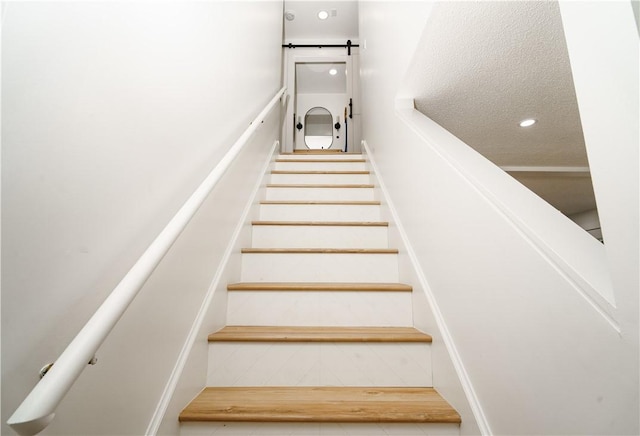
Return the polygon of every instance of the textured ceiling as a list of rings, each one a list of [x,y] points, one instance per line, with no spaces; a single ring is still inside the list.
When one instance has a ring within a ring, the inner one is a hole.
[[[588,166],[574,87],[557,2],[521,2],[460,2],[444,3],[434,10],[434,14],[426,29],[421,49],[416,58],[415,74],[411,78],[414,89],[417,109],[452,132],[498,165],[555,166]],[[539,122],[530,128],[520,128],[518,122],[527,118],[535,118]]]
[[[559,9],[556,2],[528,1],[512,2],[441,2],[434,8],[406,79],[407,90],[414,96],[417,109],[434,120],[499,166],[521,167],[521,171],[508,172],[566,215],[596,208],[588,170],[579,174],[552,171],[557,167],[588,167],[581,124]],[[519,121],[533,117],[539,122],[528,128],[519,127]],[[544,167],[551,167],[549,172],[541,171]],[[527,171],[534,166],[535,174]]]
[[[304,0],[292,1],[285,0],[283,9],[294,13],[295,19],[291,21],[284,19],[284,43],[334,43],[345,44],[349,38],[355,45],[358,40],[358,1],[308,1]],[[318,19],[317,14],[322,10],[329,12],[330,16],[325,20]]]

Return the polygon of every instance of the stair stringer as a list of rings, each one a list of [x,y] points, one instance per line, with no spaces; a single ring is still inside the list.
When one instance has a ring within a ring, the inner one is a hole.
[[[433,338],[431,350],[433,387],[456,409],[461,416],[460,435],[487,434],[479,428],[489,429],[488,424],[451,338],[430,290],[430,286],[424,272],[417,261],[409,239],[404,230],[383,182],[378,173],[376,164],[370,154],[366,141],[362,141],[362,154],[371,172],[371,182],[374,186],[375,198],[381,201],[381,220],[389,222],[388,236],[389,245],[399,249],[398,260],[399,276],[400,282],[413,286],[412,301],[414,328],[428,332]]]
[[[252,192],[248,198],[244,209],[210,285],[197,316],[194,320],[190,331],[178,356],[172,373],[160,397],[145,434],[149,435],[164,434],[178,434],[179,426],[175,418],[187,402],[197,395],[205,384],[207,376],[209,347],[207,342],[202,340],[212,331],[218,330],[226,324],[227,308],[227,283],[239,280],[241,269],[241,249],[251,242],[252,235],[251,222],[259,218],[260,201],[264,195],[269,178],[270,170],[273,170],[280,146],[279,141],[275,140],[258,174],[262,175],[257,180]]]

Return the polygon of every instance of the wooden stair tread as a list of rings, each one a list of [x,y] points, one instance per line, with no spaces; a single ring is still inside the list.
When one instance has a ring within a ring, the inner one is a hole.
[[[381,205],[381,201],[354,201],[326,200],[262,200],[259,204],[276,205],[377,205]]]
[[[368,249],[360,248],[243,248],[240,253],[249,254],[398,254],[398,249]]]
[[[341,422],[345,423],[368,422],[403,423],[448,423],[457,424],[461,422],[460,415],[432,388],[410,387],[406,388],[368,387],[207,387],[182,411],[179,418],[180,422],[195,421],[310,422]]]
[[[306,163],[310,163],[308,162],[317,163],[328,163],[326,162],[335,163],[364,163],[366,159],[304,159],[300,158],[284,159],[279,159],[279,158],[274,161],[277,162],[283,162]]]
[[[281,153],[281,155],[289,155],[304,154],[308,154],[315,155],[313,154],[322,155],[327,154],[342,153],[349,154],[340,149],[323,149],[319,150],[295,150],[292,152],[285,153]],[[353,155],[357,154],[359,155],[361,153],[352,153]]]
[[[330,221],[326,222],[306,221],[252,221],[252,225],[263,226],[334,226],[377,227],[389,227],[389,222],[367,222],[345,221]]]
[[[305,175],[314,174],[327,175],[368,175],[371,173],[368,171],[292,171],[276,170],[272,170],[270,174],[282,174]]]
[[[269,188],[372,188],[375,186],[371,184],[267,184],[266,187]]]
[[[460,415],[432,387],[349,387],[339,386],[309,387],[294,386],[256,387],[206,387],[179,415],[180,422],[247,422],[406,423],[445,423],[457,426],[461,422]],[[412,327],[266,326],[230,325],[208,336],[210,342],[236,342],[235,346],[246,347],[256,342],[269,346],[276,343],[294,347],[298,343],[318,344],[323,342],[371,346],[412,343],[421,348],[433,340],[430,336]],[[228,291],[347,291],[412,292],[411,286],[399,283],[243,282],[228,284]],[[241,253],[253,254],[398,254],[398,249],[334,248],[243,248]],[[270,221],[258,219],[251,224],[259,226],[389,226],[389,222],[375,221]],[[271,174],[311,175],[369,175],[369,171],[350,170],[356,167],[314,166],[311,171],[304,171],[292,166],[272,171]],[[312,154],[328,154],[328,151],[304,151],[296,156],[278,158],[275,162],[308,163],[366,163],[360,154],[341,159],[329,157],[313,158]],[[356,205],[379,206],[381,201],[301,200],[261,200],[262,205]],[[326,183],[268,183],[267,188],[374,188],[374,184]],[[363,219],[376,219],[377,215],[368,216]],[[423,386],[422,381],[413,384]],[[317,179],[308,181],[326,181]]]
[[[412,286],[399,283],[343,283],[297,282],[242,282],[238,283],[227,284],[227,291],[365,291],[388,292],[412,292]]]
[[[209,342],[351,342],[361,343],[359,342],[389,343],[412,342],[431,343],[432,337],[412,327],[319,327],[297,326],[227,326],[208,336]]]

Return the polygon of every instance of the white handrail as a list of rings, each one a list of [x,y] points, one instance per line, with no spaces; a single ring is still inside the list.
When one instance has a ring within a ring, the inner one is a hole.
[[[209,194],[228,169],[253,134],[287,89],[283,87],[260,113],[191,196],[147,249],[59,357],[46,375],[33,389],[7,422],[19,435],[34,435],[43,430],[54,418],[56,408],[86,366],[94,357],[97,350],[126,310],[129,305]]]

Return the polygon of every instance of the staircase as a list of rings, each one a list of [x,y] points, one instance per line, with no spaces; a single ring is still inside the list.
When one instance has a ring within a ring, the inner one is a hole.
[[[380,221],[380,202],[375,200],[374,187],[361,155],[321,153],[280,154],[271,173],[265,199],[260,204],[260,220],[253,222],[252,246],[242,250],[241,282],[228,284],[227,326],[209,336],[209,367],[206,388],[180,413],[181,435],[333,434],[400,435],[459,434],[460,415],[432,388],[430,347],[431,336],[412,328],[412,287],[398,283],[398,250],[388,246],[388,223]]]

